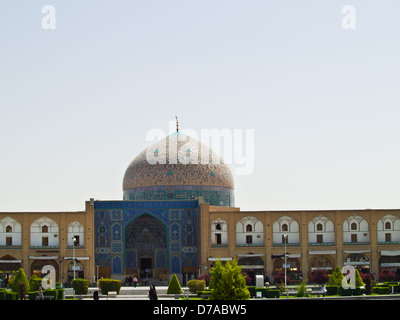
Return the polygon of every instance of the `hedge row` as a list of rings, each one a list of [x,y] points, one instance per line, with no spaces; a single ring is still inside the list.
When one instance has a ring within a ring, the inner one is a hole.
[[[213,291],[213,289],[208,289],[210,290],[197,291],[197,296],[200,297],[203,295],[211,295]]]
[[[337,295],[344,296],[354,296],[361,295],[362,293],[361,288],[350,289],[344,289],[342,286],[328,285],[326,287],[327,290],[326,295],[329,296]]]
[[[261,288],[254,286],[247,286],[248,291],[249,290],[251,297],[255,297],[257,291],[260,291],[262,295],[262,297],[267,298],[279,298],[280,294],[280,293],[279,289],[275,289]]]
[[[47,290],[43,290],[43,295],[46,296],[53,296],[53,300],[60,300],[64,299],[64,289],[49,289]],[[19,300],[19,293],[10,291],[7,291],[5,288],[1,288],[3,289],[0,289],[0,300]],[[27,296],[29,300],[36,300],[37,296],[39,295],[39,291],[35,291],[27,293]]]
[[[351,289],[344,289],[343,287],[339,286],[327,285],[326,287],[328,296],[336,295],[345,296],[351,296],[360,295],[363,293],[362,292],[361,288]],[[393,283],[384,283],[381,285],[372,288],[372,292],[376,294],[388,294],[392,293],[392,287],[394,288],[394,292],[397,293],[399,292],[399,283],[395,282]]]
[[[388,294],[390,293],[389,288],[388,286],[384,287],[385,286],[381,286],[377,287],[372,287],[372,292],[376,294]]]

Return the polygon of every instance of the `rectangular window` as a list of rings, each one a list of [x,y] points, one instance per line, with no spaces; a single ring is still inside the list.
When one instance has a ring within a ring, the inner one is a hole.
[[[317,243],[323,243],[323,235],[317,235]]]
[[[76,235],[74,235],[75,240],[73,245],[78,246],[80,246],[80,237]]]
[[[6,245],[8,246],[12,246],[12,237],[6,237]]]
[[[42,237],[42,246],[45,247],[49,246],[49,244],[48,237]]]
[[[218,245],[222,243],[222,239],[221,234],[217,233],[215,235],[215,244],[219,244]]]
[[[391,242],[392,241],[391,238],[391,233],[385,233],[385,241],[387,242]]]
[[[282,244],[285,244],[286,243],[287,245],[288,241],[288,236],[282,235]]]
[[[357,234],[351,234],[351,242],[355,242],[356,244],[357,240]]]
[[[246,238],[246,244],[252,244],[253,243],[252,239],[252,235],[247,235]]]

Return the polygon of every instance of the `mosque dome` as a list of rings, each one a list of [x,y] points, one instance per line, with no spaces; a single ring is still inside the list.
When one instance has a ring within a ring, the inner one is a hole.
[[[209,204],[223,206],[234,206],[234,184],[232,174],[228,165],[206,145],[177,131],[149,147],[139,154],[130,164],[125,173],[123,183],[124,200],[174,200],[195,199],[201,197]]]

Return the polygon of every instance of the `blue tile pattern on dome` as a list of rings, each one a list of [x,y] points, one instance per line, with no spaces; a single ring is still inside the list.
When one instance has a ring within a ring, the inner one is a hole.
[[[123,184],[124,200],[153,200],[176,199],[193,199],[202,197],[207,204],[234,207],[234,188],[233,177],[228,165],[208,147],[194,139],[179,133],[175,133],[149,147],[137,156],[128,167],[125,173]],[[148,160],[149,154],[155,155],[154,159]],[[166,157],[159,157],[163,153]]]
[[[161,187],[159,186],[135,188],[136,189],[129,189],[124,191],[124,200],[187,200],[193,200],[197,198],[203,198],[204,201],[212,205],[234,207],[234,191],[228,188],[209,186],[177,186],[165,186]]]

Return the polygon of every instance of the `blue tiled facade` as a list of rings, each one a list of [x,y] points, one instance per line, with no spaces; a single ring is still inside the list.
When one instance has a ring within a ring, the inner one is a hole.
[[[124,275],[126,269],[138,269],[140,260],[143,254],[152,259],[153,268],[167,269],[169,273],[181,273],[184,266],[192,267],[198,264],[199,245],[197,237],[199,210],[199,200],[167,200],[163,201],[94,201],[95,219],[95,264],[101,267],[110,267],[113,275]],[[159,232],[158,240],[153,231],[145,236],[149,243],[141,246],[128,238],[133,236],[129,232],[135,224],[145,219],[151,223],[146,226],[157,227]]]

